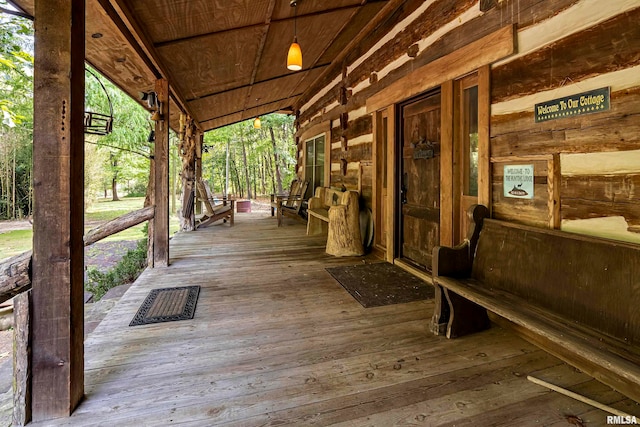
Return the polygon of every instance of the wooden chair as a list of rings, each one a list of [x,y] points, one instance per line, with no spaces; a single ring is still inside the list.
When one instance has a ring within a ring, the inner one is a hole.
[[[234,226],[234,200],[232,199],[222,198],[222,203],[217,205],[215,203],[215,199],[206,183],[202,181],[196,181],[196,197],[202,201],[206,209],[206,213],[196,219],[196,229],[198,228],[205,227],[221,219],[226,222],[228,221],[230,226]]]
[[[299,192],[300,181],[294,179],[291,183],[291,187],[287,193],[275,194],[271,194],[271,216],[273,217],[275,212],[280,204],[286,206],[292,206],[292,200]]]
[[[276,204],[278,223],[278,227],[282,226],[283,214],[303,221],[306,219],[301,215],[301,211],[304,201],[304,197],[309,185],[309,180],[305,180],[295,186],[296,194],[290,194],[285,204],[283,199],[279,199]],[[291,189],[294,189],[293,184]]]

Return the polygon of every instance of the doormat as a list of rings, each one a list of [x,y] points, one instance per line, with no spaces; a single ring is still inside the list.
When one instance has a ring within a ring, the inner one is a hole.
[[[335,279],[365,308],[404,303],[434,298],[434,289],[432,285],[396,266],[386,262],[381,263],[363,264],[326,268],[328,272]]]
[[[179,287],[155,289],[150,292],[129,325],[132,326],[164,322],[193,319],[200,288],[200,286],[188,286],[186,287]]]

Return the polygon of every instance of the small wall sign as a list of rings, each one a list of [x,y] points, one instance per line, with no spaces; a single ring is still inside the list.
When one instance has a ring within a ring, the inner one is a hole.
[[[534,195],[534,165],[504,165],[504,197],[527,199],[533,199]]]
[[[535,105],[535,122],[541,122],[574,116],[600,112],[609,110],[610,106],[610,87],[606,87],[561,98],[556,99],[541,103]]]
[[[419,142],[410,144],[413,149],[414,147],[413,155],[413,159],[430,159],[435,157],[435,143],[425,140],[420,140]]]

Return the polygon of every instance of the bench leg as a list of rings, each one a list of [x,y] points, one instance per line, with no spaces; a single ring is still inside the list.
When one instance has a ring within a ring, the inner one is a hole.
[[[444,293],[449,304],[450,310],[450,315],[447,330],[447,338],[454,338],[473,333],[488,329],[490,324],[486,309],[466,299],[447,289],[444,289]]]
[[[307,235],[319,235],[328,233],[328,224],[320,219],[310,214],[307,221]]]
[[[280,227],[281,227],[283,222],[283,217],[282,202],[283,201],[279,200],[277,206],[276,212],[277,218],[277,226]]]
[[[442,287],[438,285],[435,285],[435,296],[434,300],[435,304],[434,309],[434,313],[432,317],[431,328],[432,333],[439,336],[443,336],[446,335],[450,314],[450,308]]]

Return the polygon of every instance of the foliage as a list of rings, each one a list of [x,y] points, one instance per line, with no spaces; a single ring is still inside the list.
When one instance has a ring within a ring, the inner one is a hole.
[[[293,136],[294,130],[293,117],[280,114],[272,114],[261,117],[262,125],[261,129],[253,129],[253,120],[249,120],[205,133],[205,152],[203,156],[203,178],[209,181],[211,187],[214,192],[220,194],[224,193],[226,153],[228,143],[230,162],[229,192],[240,197],[247,197],[250,192],[254,196],[259,194],[266,195],[277,191],[276,176],[276,156],[278,160],[278,169],[282,176],[283,186],[287,187],[295,175],[296,155],[296,148]],[[273,129],[276,143],[274,148],[271,138],[270,129]],[[246,163],[243,155],[246,151]]]
[[[134,282],[146,267],[147,245],[147,239],[143,239],[138,242],[136,249],[126,251],[127,252],[116,266],[106,272],[102,272],[94,268],[90,268],[87,273],[88,279],[85,285],[85,289],[93,294],[96,301],[102,298],[107,291],[112,288],[120,285]]]
[[[103,158],[103,167],[105,171],[101,183],[103,189],[111,189],[115,192],[119,183],[127,182],[129,187],[133,185],[147,185],[151,144],[148,140],[148,136],[152,127],[148,112],[139,104],[89,67],[85,75],[85,110],[101,114],[110,115],[113,108],[113,129],[110,134],[103,136],[87,135],[87,141],[98,146],[103,153],[107,153]],[[114,201],[118,197],[114,194]]]
[[[20,218],[31,214],[32,201],[30,188],[31,176],[33,106],[32,93],[33,58],[32,53],[33,49],[32,28],[31,22],[21,18],[0,14],[0,218]],[[0,1],[0,5],[6,5],[5,1]]]

